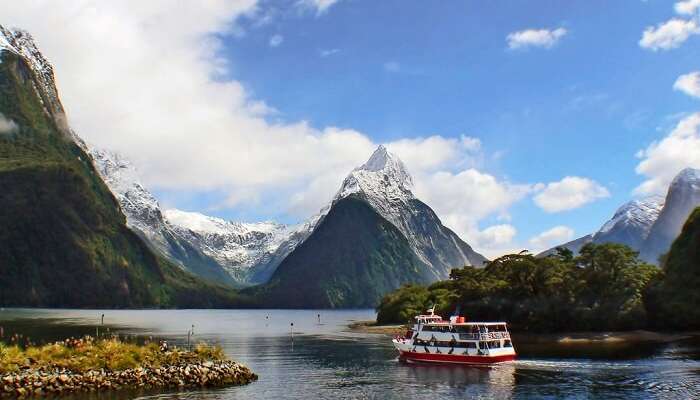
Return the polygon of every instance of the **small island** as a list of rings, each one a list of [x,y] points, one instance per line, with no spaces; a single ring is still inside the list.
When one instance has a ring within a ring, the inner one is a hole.
[[[169,349],[165,342],[159,343],[147,342],[140,344],[127,342],[116,337],[98,338],[87,336],[79,339],[70,339],[40,346],[29,346],[7,345],[0,342],[0,397],[53,396],[72,393],[123,390],[138,390],[175,389],[243,385],[257,380],[257,375],[247,367],[226,358],[221,347],[201,343],[188,350],[175,347]]]

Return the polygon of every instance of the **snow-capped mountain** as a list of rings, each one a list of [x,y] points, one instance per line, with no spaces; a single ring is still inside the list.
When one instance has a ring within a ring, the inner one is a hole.
[[[609,242],[625,244],[640,252],[640,256],[644,261],[658,265],[660,256],[668,251],[673,241],[680,233],[683,225],[694,208],[700,206],[700,169],[686,168],[679,173],[670,184],[666,197],[658,196],[651,196],[644,199],[630,201],[619,208],[611,219],[602,226],[600,230],[590,235],[585,236],[557,247],[565,247],[577,253],[584,244],[592,242],[598,244]],[[556,247],[539,254],[543,256],[555,253]]]
[[[270,276],[266,271],[275,267],[306,235],[302,234],[307,228],[305,224],[292,226],[271,222],[249,223],[232,222],[194,212],[185,212],[180,210],[173,209],[164,211],[166,221],[175,229],[178,235],[194,245],[204,253],[215,260],[237,281],[243,283],[263,283]]]
[[[633,248],[640,248],[640,247],[648,235],[652,226],[657,219],[664,205],[664,198],[660,196],[651,196],[646,198],[638,200],[633,200],[620,207],[615,213],[612,219],[605,223],[593,237],[593,241],[597,243],[612,242],[625,244]]]
[[[53,67],[39,50],[35,43],[33,38],[28,32],[18,29],[7,29],[0,24],[0,50],[14,53],[18,55],[27,62],[32,73],[36,87],[36,94],[38,95],[45,110],[55,122],[60,132],[65,135],[70,136],[71,131],[68,125],[64,110],[59,98],[57,89],[55,84],[54,71]]]
[[[664,199],[660,196],[652,196],[642,199],[629,201],[617,209],[612,218],[605,223],[598,231],[558,246],[566,248],[577,254],[584,245],[588,243],[600,244],[610,242],[624,244],[634,249],[639,250],[646,239],[664,204]],[[547,256],[556,252],[556,247],[539,254],[539,256]]]
[[[447,278],[452,269],[468,265],[482,266],[485,259],[440,222],[439,218],[428,206],[413,195],[411,177],[401,160],[387,151],[383,146],[379,146],[366,163],[350,172],[332,201],[309,226],[313,227],[308,237],[295,248],[279,265],[265,285],[249,289],[249,293],[260,298],[264,306],[305,308],[374,307],[386,293],[408,283],[428,283]]]
[[[670,185],[665,200],[665,204],[654,223],[641,249],[640,255],[646,262],[657,263],[660,256],[668,252],[672,243],[681,232],[682,228],[692,211],[700,205],[700,169],[686,168],[676,176]]]
[[[150,245],[183,268],[203,277],[236,285],[245,285],[264,282],[284,256],[290,252],[299,241],[306,237],[303,230],[309,228],[305,225],[289,226],[270,222],[249,224],[225,221],[218,218],[177,210],[162,210],[157,200],[140,182],[137,171],[129,161],[115,153],[92,148],[83,144],[89,150],[98,171],[119,202],[122,209],[127,218],[127,225],[147,240]]]
[[[418,257],[427,265],[435,279],[446,279],[451,269],[466,265],[482,266],[487,259],[475,251],[452,231],[443,225],[431,208],[416,198],[412,192],[413,184],[412,177],[403,163],[399,158],[380,145],[366,163],[352,171],[345,179],[334,201],[353,195],[361,197],[366,201],[383,217],[389,221],[403,233]]]

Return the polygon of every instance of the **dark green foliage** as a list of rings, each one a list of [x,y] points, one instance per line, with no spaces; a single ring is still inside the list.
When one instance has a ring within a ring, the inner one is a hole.
[[[49,98],[25,60],[11,52],[2,51],[0,66],[0,113],[17,124],[18,130],[0,134],[0,306],[125,307],[177,306],[210,307],[231,305],[235,300],[232,293],[217,286],[207,286],[153,253],[136,234],[128,229],[117,202],[94,169],[90,159],[72,139],[65,123],[65,116],[58,100]]]
[[[395,322],[402,323],[437,300],[439,311],[444,315],[449,315],[460,305],[462,314],[473,320],[506,320],[517,330],[547,331],[633,329],[646,326],[646,315],[642,301],[642,295],[646,285],[659,274],[658,269],[639,260],[636,253],[624,245],[608,244],[599,245],[589,244],[583,247],[580,256],[573,258],[570,252],[562,251],[550,257],[538,258],[528,254],[506,255],[491,262],[483,269],[468,267],[453,270],[450,280],[434,284],[427,288],[408,286],[386,296],[378,308],[378,322],[384,323]]]
[[[689,217],[680,235],[674,242],[669,252],[664,258],[664,277],[653,284],[650,288],[645,302],[655,326],[660,329],[700,329],[700,208],[696,208]]]
[[[270,282],[262,287],[249,289],[248,293],[255,293],[263,306],[298,308],[335,308],[374,307],[385,293],[411,282],[427,282],[426,267],[416,257],[405,238],[398,229],[379,215],[363,200],[351,197],[338,200],[307,240],[297,247],[280,265],[273,275]]]

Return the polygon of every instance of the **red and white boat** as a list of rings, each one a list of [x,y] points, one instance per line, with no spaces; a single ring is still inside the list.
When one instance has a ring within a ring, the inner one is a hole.
[[[516,353],[505,322],[467,322],[464,317],[451,317],[449,321],[445,321],[439,315],[435,315],[433,309],[429,309],[427,315],[419,315],[415,317],[416,321],[412,329],[408,331],[404,337],[395,337],[392,342],[399,352],[401,361],[417,362],[463,364],[488,364],[511,361],[516,358]]]

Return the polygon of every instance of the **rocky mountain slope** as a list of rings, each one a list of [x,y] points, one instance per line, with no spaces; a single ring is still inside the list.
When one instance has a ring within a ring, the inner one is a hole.
[[[246,286],[266,282],[271,274],[284,257],[301,241],[307,237],[311,229],[309,223],[292,226],[271,222],[253,223],[232,222],[194,212],[188,212],[175,209],[163,210],[153,195],[140,182],[137,171],[129,161],[115,153],[86,146],[92,156],[97,169],[119,202],[126,216],[129,227],[146,239],[152,247],[185,269],[204,278],[234,286]]]
[[[231,286],[235,286],[237,282],[218,264],[216,260],[204,253],[181,235],[177,227],[173,227],[164,217],[158,202],[152,194],[140,183],[136,170],[127,160],[114,153],[101,150],[85,145],[93,159],[96,168],[103,179],[119,202],[122,211],[127,219],[127,225],[144,239],[152,248],[165,256],[182,268],[205,279]]]
[[[0,244],[0,306],[126,307],[179,306],[202,307],[231,306],[235,300],[234,295],[218,286],[205,284],[193,276],[182,271],[154,253],[142,240],[127,227],[117,202],[94,168],[90,157],[74,139],[56,90],[52,67],[41,54],[28,33],[8,30],[0,26],[0,115],[4,121],[0,137]]]

